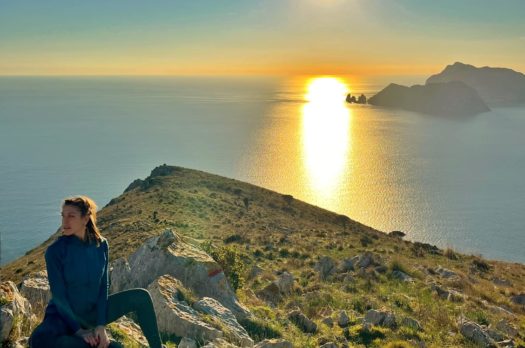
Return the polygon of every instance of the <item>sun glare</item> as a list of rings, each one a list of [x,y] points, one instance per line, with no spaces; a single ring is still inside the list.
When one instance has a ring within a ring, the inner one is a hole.
[[[313,190],[320,204],[332,198],[334,189],[338,187],[340,179],[348,166],[350,135],[350,129],[351,111],[345,106],[344,97],[348,89],[342,81],[336,78],[320,78],[310,80],[307,89],[306,100],[309,102],[304,105],[302,110],[303,122],[302,136],[303,150],[303,157],[305,168]]]
[[[337,104],[343,102],[345,97],[348,92],[348,88],[343,81],[337,78],[331,77],[322,77],[320,78],[316,78],[309,80],[307,89],[307,93],[305,97],[307,101],[311,103],[322,104]]]

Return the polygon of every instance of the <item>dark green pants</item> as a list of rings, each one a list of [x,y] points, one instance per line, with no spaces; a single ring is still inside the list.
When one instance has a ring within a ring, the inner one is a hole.
[[[122,316],[131,312],[135,312],[139,325],[151,348],[161,348],[161,342],[158,330],[156,318],[152,302],[149,292],[144,289],[138,288],[123,291],[108,296],[108,307],[107,324],[111,323]],[[42,323],[34,330],[29,339],[29,346],[32,348],[65,347],[76,348],[86,348],[91,347],[82,338],[75,335],[68,328],[64,321],[57,315],[46,315]],[[110,345],[111,348],[121,347],[118,343],[112,341]]]

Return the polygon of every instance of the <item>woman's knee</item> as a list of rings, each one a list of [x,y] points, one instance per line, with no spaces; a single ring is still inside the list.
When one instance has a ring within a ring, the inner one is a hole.
[[[132,290],[134,291],[134,297],[141,303],[152,303],[151,296],[148,290],[143,288],[136,288]]]

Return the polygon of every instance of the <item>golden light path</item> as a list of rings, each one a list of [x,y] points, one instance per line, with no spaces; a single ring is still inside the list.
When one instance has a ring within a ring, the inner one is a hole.
[[[340,185],[343,176],[348,177],[343,174],[350,169],[349,160],[350,143],[351,111],[345,106],[345,97],[348,92],[348,88],[342,80],[331,77],[309,79],[306,96],[307,101],[302,110],[302,139],[303,161],[307,177],[318,205],[325,206],[334,206],[334,202],[330,202]]]

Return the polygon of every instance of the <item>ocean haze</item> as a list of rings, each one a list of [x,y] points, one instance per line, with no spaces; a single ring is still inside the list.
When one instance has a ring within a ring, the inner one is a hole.
[[[304,80],[269,78],[91,78],[5,77],[0,79],[0,207],[1,263],[9,262],[47,239],[60,225],[60,199],[75,194],[88,194],[102,207],[121,193],[134,179],[146,177],[153,168],[163,163],[202,170],[245,181],[281,192],[337,212],[383,231],[401,230],[407,233],[407,238],[497,259],[524,262],[525,220],[522,209],[525,204],[525,158],[524,149],[525,107],[497,108],[471,118],[458,120],[366,106],[341,104],[334,108],[312,108],[306,100]],[[353,94],[364,93],[371,96],[387,84],[366,82],[349,86]],[[308,128],[309,117],[319,127]],[[342,117],[331,118],[332,112]]]

